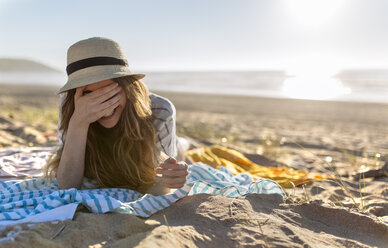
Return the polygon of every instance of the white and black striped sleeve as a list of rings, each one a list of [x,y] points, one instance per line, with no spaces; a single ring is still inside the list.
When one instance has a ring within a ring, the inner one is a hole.
[[[176,158],[178,152],[177,149],[176,124],[176,112],[175,107],[170,100],[152,93],[150,95],[151,102],[151,106],[154,119],[154,125],[156,132],[156,137],[157,141],[156,144],[158,148],[168,156]]]
[[[60,125],[62,116],[61,112],[62,108],[62,106],[66,97],[66,94],[64,93],[62,94],[60,94],[60,98],[59,113],[57,128],[57,135],[60,146],[63,146],[62,138],[63,134],[63,130],[61,128],[60,130]]]

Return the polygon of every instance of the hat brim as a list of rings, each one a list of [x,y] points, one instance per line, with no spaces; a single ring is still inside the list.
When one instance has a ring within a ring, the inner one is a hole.
[[[115,66],[111,68],[107,68],[107,66],[103,66],[106,68],[97,68],[100,66],[96,66],[92,72],[89,67],[88,71],[85,70],[83,73],[82,70],[78,72],[74,73],[76,75],[71,74],[68,79],[68,80],[64,86],[60,88],[57,94],[60,94],[66,91],[73,89],[90,84],[105,80],[119,77],[130,76],[136,79],[141,79],[145,77],[145,74],[136,74],[132,73],[128,70],[119,70],[119,72]]]

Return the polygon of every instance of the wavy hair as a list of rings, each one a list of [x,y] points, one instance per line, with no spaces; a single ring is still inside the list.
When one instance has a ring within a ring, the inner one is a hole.
[[[147,87],[139,80],[127,76],[111,79],[120,85],[123,89],[127,98],[125,106],[118,122],[112,129],[106,129],[97,122],[91,123],[88,130],[85,157],[85,177],[96,180],[99,187],[104,188],[110,187],[127,188],[140,191],[144,191],[149,186],[154,183],[154,179],[155,174],[154,169],[161,160],[163,156],[156,146],[156,136],[154,127],[150,100]],[[74,102],[75,88],[68,91],[61,110],[62,116],[60,127],[63,131],[62,140],[65,146],[64,138],[68,130],[70,119],[74,111]],[[45,170],[45,176],[51,178],[56,174],[63,149],[63,145],[50,159],[46,165]]]

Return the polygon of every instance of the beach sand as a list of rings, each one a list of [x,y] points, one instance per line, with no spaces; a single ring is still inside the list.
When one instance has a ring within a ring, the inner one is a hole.
[[[270,166],[284,165],[313,172],[340,176],[341,180],[318,181],[293,189],[285,189],[289,197],[285,202],[277,195],[251,195],[235,198],[228,198],[203,194],[185,197],[167,208],[146,219],[124,214],[93,214],[84,209],[77,212],[73,220],[59,222],[12,226],[0,232],[0,239],[13,231],[20,232],[12,243],[0,243],[1,247],[176,247],[388,247],[388,177],[370,178],[360,181],[354,179],[353,175],[361,170],[380,168],[388,158],[388,104],[334,102],[262,98],[239,96],[199,95],[183,93],[156,92],[172,100],[177,110],[177,131],[179,135],[190,137],[202,145],[219,144],[239,150],[261,165]],[[0,85],[0,148],[31,146],[51,146],[57,144],[55,131],[58,102],[54,87],[28,87]]]

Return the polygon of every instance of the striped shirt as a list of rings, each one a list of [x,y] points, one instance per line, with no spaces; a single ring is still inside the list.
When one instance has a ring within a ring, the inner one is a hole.
[[[168,156],[176,158],[177,156],[177,148],[176,125],[176,111],[174,106],[172,102],[166,98],[153,93],[148,94],[150,95],[152,114],[154,118],[153,122],[156,133],[156,145],[159,150],[163,152]],[[58,140],[61,146],[64,145],[62,141],[63,131],[60,127],[61,119],[61,113],[62,105],[65,99],[66,94],[60,94],[60,103],[58,125]],[[65,141],[65,136],[63,138]]]

